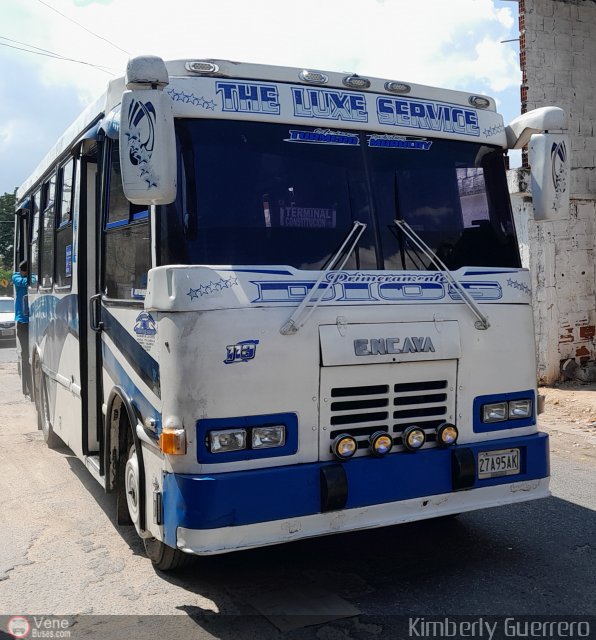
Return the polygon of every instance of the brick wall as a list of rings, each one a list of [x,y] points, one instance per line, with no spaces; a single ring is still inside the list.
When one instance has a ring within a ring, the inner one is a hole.
[[[537,222],[533,219],[531,197],[527,190],[528,177],[523,171],[511,172],[510,185],[524,264],[532,270],[534,311],[537,336],[538,375],[541,382],[550,384],[560,379],[560,363],[571,357],[579,364],[596,361],[596,273],[594,259],[596,252],[596,24],[596,2],[592,0],[519,0],[520,24],[520,59],[523,77],[521,90],[522,112],[544,106],[555,105],[564,108],[568,114],[572,153],[571,200],[569,212],[558,220]]]
[[[523,75],[522,96],[522,112],[543,106],[558,105],[568,112],[572,145],[573,163],[571,187],[572,196],[596,198],[596,86],[596,2],[592,0],[520,0],[520,55]]]

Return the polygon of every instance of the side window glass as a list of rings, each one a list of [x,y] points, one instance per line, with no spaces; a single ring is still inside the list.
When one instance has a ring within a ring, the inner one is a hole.
[[[109,179],[109,198],[105,229],[104,252],[104,291],[106,296],[113,299],[128,300],[144,300],[147,284],[147,273],[151,266],[150,228],[147,208],[131,204],[125,197],[123,193],[117,144],[112,142],[110,175]]]
[[[59,227],[69,223],[72,218],[73,196],[74,161],[75,160],[70,159],[61,169],[61,177],[60,181],[61,187],[61,196]]]
[[[31,237],[30,260],[30,267],[29,290],[33,291],[37,290],[37,286],[39,275],[39,233],[41,202],[41,191],[39,190],[33,195],[31,218]]]
[[[56,257],[55,288],[61,290],[70,289],[72,284],[73,252],[73,224],[72,219],[74,198],[75,168],[74,160],[70,159],[60,170],[60,192],[59,196],[60,210],[57,217],[56,244]]]
[[[41,255],[40,260],[41,264],[40,275],[40,288],[46,290],[51,289],[53,284],[54,262],[54,247],[55,213],[56,176],[55,174],[45,183],[43,188],[44,194],[44,209],[42,219],[42,228]]]

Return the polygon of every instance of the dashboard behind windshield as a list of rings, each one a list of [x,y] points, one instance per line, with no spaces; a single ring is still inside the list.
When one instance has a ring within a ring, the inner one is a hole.
[[[160,219],[161,264],[258,265],[289,265],[299,269],[323,269],[338,250],[356,220],[367,224],[367,229],[345,267],[349,269],[437,269],[396,227],[394,219],[405,220],[451,270],[464,266],[518,267],[520,262],[511,213],[501,150],[466,142],[301,127],[258,122],[191,119],[176,121],[179,154],[178,199],[165,209]]]

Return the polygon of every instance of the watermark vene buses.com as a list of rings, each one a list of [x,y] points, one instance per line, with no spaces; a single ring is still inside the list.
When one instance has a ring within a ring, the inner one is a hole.
[[[70,624],[69,620],[65,618],[61,618],[42,616],[13,616],[8,621],[6,628],[9,634],[18,639],[34,639],[32,638],[63,639],[70,638],[71,632],[69,628]]]

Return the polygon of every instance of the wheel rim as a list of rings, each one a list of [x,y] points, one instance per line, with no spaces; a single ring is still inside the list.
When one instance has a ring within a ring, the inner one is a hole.
[[[131,447],[125,469],[125,486],[128,509],[132,522],[137,526],[139,517],[139,475],[138,462],[134,446]]]

